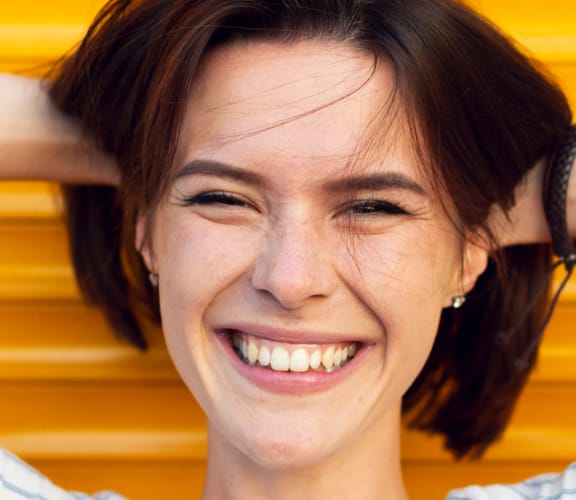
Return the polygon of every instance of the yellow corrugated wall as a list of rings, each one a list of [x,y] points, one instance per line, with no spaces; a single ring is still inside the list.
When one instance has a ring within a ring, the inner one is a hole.
[[[205,455],[204,417],[173,371],[158,331],[152,330],[153,348],[145,356],[115,341],[99,312],[82,305],[72,278],[56,191],[50,183],[0,183],[0,444],[23,456],[64,486],[87,491],[105,488],[118,489],[134,499],[199,498]],[[503,441],[492,449],[482,462],[454,464],[442,450],[437,440],[406,431],[403,445],[406,478],[411,496],[416,499],[439,499],[450,488],[476,482],[514,481],[535,473],[562,468],[576,457],[576,285],[573,281],[562,299],[543,346],[540,366],[521,400],[513,422]],[[102,2],[91,0],[0,0],[0,70],[42,75],[49,62],[73,46]],[[515,37],[529,51],[544,61],[576,104],[576,3],[572,0],[550,0],[544,3],[531,0],[477,0],[469,2]]]

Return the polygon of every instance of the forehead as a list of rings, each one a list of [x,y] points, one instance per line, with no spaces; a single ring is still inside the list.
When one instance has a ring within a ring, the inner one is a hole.
[[[209,54],[191,91],[180,144],[180,154],[187,158],[198,155],[236,163],[283,163],[295,168],[321,163],[336,170],[359,162],[364,169],[384,158],[388,162],[414,163],[406,122],[394,94],[394,75],[388,62],[362,50],[343,44],[314,41],[301,41],[289,44],[269,42],[243,42],[220,48]]]

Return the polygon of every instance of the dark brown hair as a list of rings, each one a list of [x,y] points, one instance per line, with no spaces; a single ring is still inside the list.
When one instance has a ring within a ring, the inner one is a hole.
[[[76,118],[99,147],[116,157],[123,181],[119,189],[93,186],[65,187],[73,259],[77,278],[87,299],[103,308],[115,329],[136,346],[146,346],[138,321],[141,306],[157,315],[154,291],[146,278],[147,273],[134,245],[135,222],[139,210],[153,210],[167,184],[189,91],[207,50],[234,40],[258,38],[283,42],[314,38],[353,44],[393,63],[399,102],[406,109],[427,174],[450,196],[462,228],[490,235],[486,217],[494,204],[507,211],[514,203],[514,188],[538,160],[553,149],[566,132],[572,117],[564,96],[516,48],[489,23],[456,1],[440,0],[113,0],[100,12],[77,51],[63,61],[50,95],[61,111]],[[536,335],[546,302],[544,296],[524,319],[527,306],[544,277],[551,258],[548,246],[527,246],[497,250],[462,311],[446,310],[429,361],[403,400],[414,427],[446,435],[446,446],[457,456],[481,454],[502,433],[537,355],[527,349]],[[528,355],[527,365],[519,368],[516,360]]]

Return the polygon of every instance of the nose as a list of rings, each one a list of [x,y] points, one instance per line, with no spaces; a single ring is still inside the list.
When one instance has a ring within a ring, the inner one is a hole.
[[[252,286],[257,290],[271,296],[285,309],[296,309],[313,299],[319,299],[327,297],[333,292],[336,281],[336,276],[330,254],[329,246],[311,221],[294,221],[287,224],[278,224],[271,232],[262,245],[262,251],[255,262],[251,278]]]

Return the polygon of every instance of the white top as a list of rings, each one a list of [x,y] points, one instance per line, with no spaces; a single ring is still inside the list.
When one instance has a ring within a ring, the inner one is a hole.
[[[449,493],[446,500],[576,500],[576,462],[571,465],[562,473],[543,474],[513,485],[493,485],[485,487],[471,486],[460,490],[456,490]]]
[[[93,496],[88,495],[76,492],[67,492],[53,484],[50,480],[12,454],[0,448],[0,500],[21,500],[25,499],[38,500],[127,500],[123,496],[110,492],[101,492]]]

